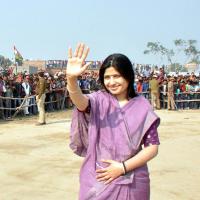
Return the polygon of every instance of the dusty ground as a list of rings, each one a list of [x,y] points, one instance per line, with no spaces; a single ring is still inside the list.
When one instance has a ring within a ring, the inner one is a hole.
[[[37,118],[33,117],[25,118],[7,122],[0,122],[0,200],[71,200],[77,199],[79,185],[78,184],[78,175],[81,162],[81,159],[72,153],[68,146],[69,142],[69,132],[71,111],[47,114],[48,124],[39,128],[34,125]],[[200,111],[159,111],[156,113],[161,117],[162,121],[159,131],[161,143],[159,153],[156,159],[149,163],[151,174],[151,186],[152,190],[151,197],[152,200],[199,200],[200,198],[200,141]]]

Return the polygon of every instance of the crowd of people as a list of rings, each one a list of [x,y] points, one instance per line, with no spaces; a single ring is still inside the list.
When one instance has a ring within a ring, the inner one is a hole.
[[[200,109],[200,76],[193,73],[184,75],[180,75],[170,76],[166,74],[163,67],[159,68],[158,70],[147,68],[140,70],[136,66],[135,70],[136,74],[134,83],[135,91],[149,99],[153,107],[156,109],[166,108],[170,110],[183,109]],[[26,72],[22,73],[18,73],[17,75],[9,73],[4,73],[0,75],[0,119],[10,119],[13,115],[23,102],[23,108],[19,114],[25,116],[38,114],[38,108],[36,102],[36,87],[39,79],[38,74],[29,74]],[[69,108],[73,106],[66,89],[67,80],[65,73],[61,71],[54,74],[50,74],[44,71],[44,77],[46,81],[46,87],[45,110],[48,112]],[[90,93],[101,89],[101,85],[99,81],[98,71],[94,71],[90,70],[79,76],[78,83],[84,94]],[[25,101],[22,100],[27,97]]]
[[[149,73],[149,76],[146,76],[142,73],[137,73],[137,77],[135,83],[135,88],[137,92],[143,95],[150,100],[154,108],[160,109],[161,108],[167,108],[168,110],[183,109],[200,109],[200,75],[196,75],[192,72],[191,74],[187,73],[186,75],[176,75],[170,76],[165,73],[164,68],[161,68],[157,71],[153,71]]]
[[[38,107],[36,103],[36,89],[39,78],[38,74],[29,74],[26,72],[23,73],[18,73],[17,75],[13,74],[5,73],[0,75],[0,119],[10,119],[12,116],[20,106],[23,103],[21,111],[19,114],[25,116],[38,114]],[[62,72],[58,72],[54,74],[50,74],[44,71],[44,78],[46,81],[46,87],[45,91],[46,95],[45,100],[45,109],[47,112],[51,112],[72,107],[72,104],[69,97],[68,98],[68,93],[66,89],[66,75]],[[92,72],[85,73],[82,77],[79,77],[79,83],[84,93],[89,93],[92,91],[99,89],[97,73]],[[24,102],[22,101],[26,98]]]

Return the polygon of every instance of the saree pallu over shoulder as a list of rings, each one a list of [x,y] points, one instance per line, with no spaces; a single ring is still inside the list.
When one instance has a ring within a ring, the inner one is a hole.
[[[86,155],[88,144],[88,132],[89,114],[87,113],[82,113],[80,112],[76,109],[74,109],[72,116],[71,131],[70,138],[71,144],[70,142],[70,147],[73,151],[76,154],[83,157]]]
[[[93,117],[98,113],[97,109],[95,113],[91,110],[91,112],[89,113],[79,111],[77,108],[74,108],[72,116],[71,130],[70,133],[70,147],[73,151],[76,154],[85,158],[87,150],[89,141],[88,134],[89,136],[89,126],[91,129],[91,123],[95,123],[92,119],[91,121],[91,117]],[[88,95],[90,100],[90,106],[95,109],[95,108],[99,106],[95,105],[98,103],[95,100],[96,94],[95,96],[93,92],[93,95]],[[95,125],[94,128],[98,126],[96,125]]]
[[[150,104],[144,97],[139,96],[130,100],[124,107],[120,108],[117,100],[111,95],[106,92],[99,91],[88,95],[90,102],[91,110],[90,108],[90,113],[80,112],[76,109],[74,111],[72,121],[70,136],[70,146],[73,151],[80,156],[84,156],[85,158],[80,173],[80,192],[79,200],[86,200],[145,200],[149,200],[149,176],[147,166],[145,165],[132,171],[127,174],[116,179],[110,184],[106,186],[102,183],[97,182],[96,178],[96,169],[100,167],[106,167],[107,165],[101,162],[101,159],[111,159],[120,162],[129,159],[138,153],[141,149],[142,139],[154,122],[158,126],[160,122],[158,116],[154,113]]]

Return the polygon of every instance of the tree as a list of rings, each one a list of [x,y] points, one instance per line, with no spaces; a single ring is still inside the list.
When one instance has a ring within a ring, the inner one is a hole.
[[[10,66],[12,63],[12,61],[7,58],[3,57],[5,56],[0,55],[0,65],[3,69],[7,69],[9,65]]]
[[[171,71],[173,70],[178,71],[182,71],[186,69],[182,66],[187,63],[193,63],[200,64],[200,52],[197,47],[197,41],[195,40],[190,40],[186,41],[182,39],[177,39],[175,40],[174,41],[175,49],[169,49],[165,47],[159,42],[148,42],[147,45],[147,50],[144,51],[144,54],[152,54],[161,56],[161,59],[166,58],[170,66],[169,70]],[[181,62],[178,62],[178,58],[180,53],[182,53],[186,58],[185,62],[181,64]]]
[[[186,46],[186,41],[181,39],[178,39],[174,40],[174,42],[175,46],[179,47],[180,50],[182,50],[182,48]]]
[[[197,49],[196,44],[197,46],[197,41],[195,40],[188,40],[187,46],[184,51],[186,56],[187,56],[188,60],[188,63],[193,63],[193,62],[197,64],[199,64],[200,62],[199,57],[200,59],[200,51],[198,50]]]
[[[161,44],[159,43],[161,42],[149,42],[148,41],[147,46],[148,49],[144,51],[144,54],[151,54],[149,53],[156,55],[156,54],[160,56],[162,61],[166,56],[166,58],[171,65],[172,63],[172,57],[174,56],[174,52],[173,49],[168,49]]]
[[[174,41],[175,46],[176,46],[180,53],[181,51],[185,54],[186,58],[186,63],[193,63],[193,62],[197,64],[199,64],[200,62],[200,51],[197,49],[196,44],[197,46],[197,41],[195,40],[190,40],[186,41],[181,39],[178,39]]]

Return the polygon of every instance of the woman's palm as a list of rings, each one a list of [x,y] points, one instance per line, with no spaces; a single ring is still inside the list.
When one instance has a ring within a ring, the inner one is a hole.
[[[67,68],[67,74],[71,76],[79,76],[83,71],[83,63],[82,65],[83,61],[79,58],[75,57],[71,58],[68,59]]]
[[[85,48],[85,45],[83,44],[78,44],[78,45],[75,51],[73,57],[72,54],[72,50],[73,49],[69,48],[68,53],[68,60],[67,67],[66,71],[67,75],[74,77],[77,77],[83,73],[87,68],[90,64],[90,63],[85,64],[85,60],[88,54],[89,50],[89,47]]]

